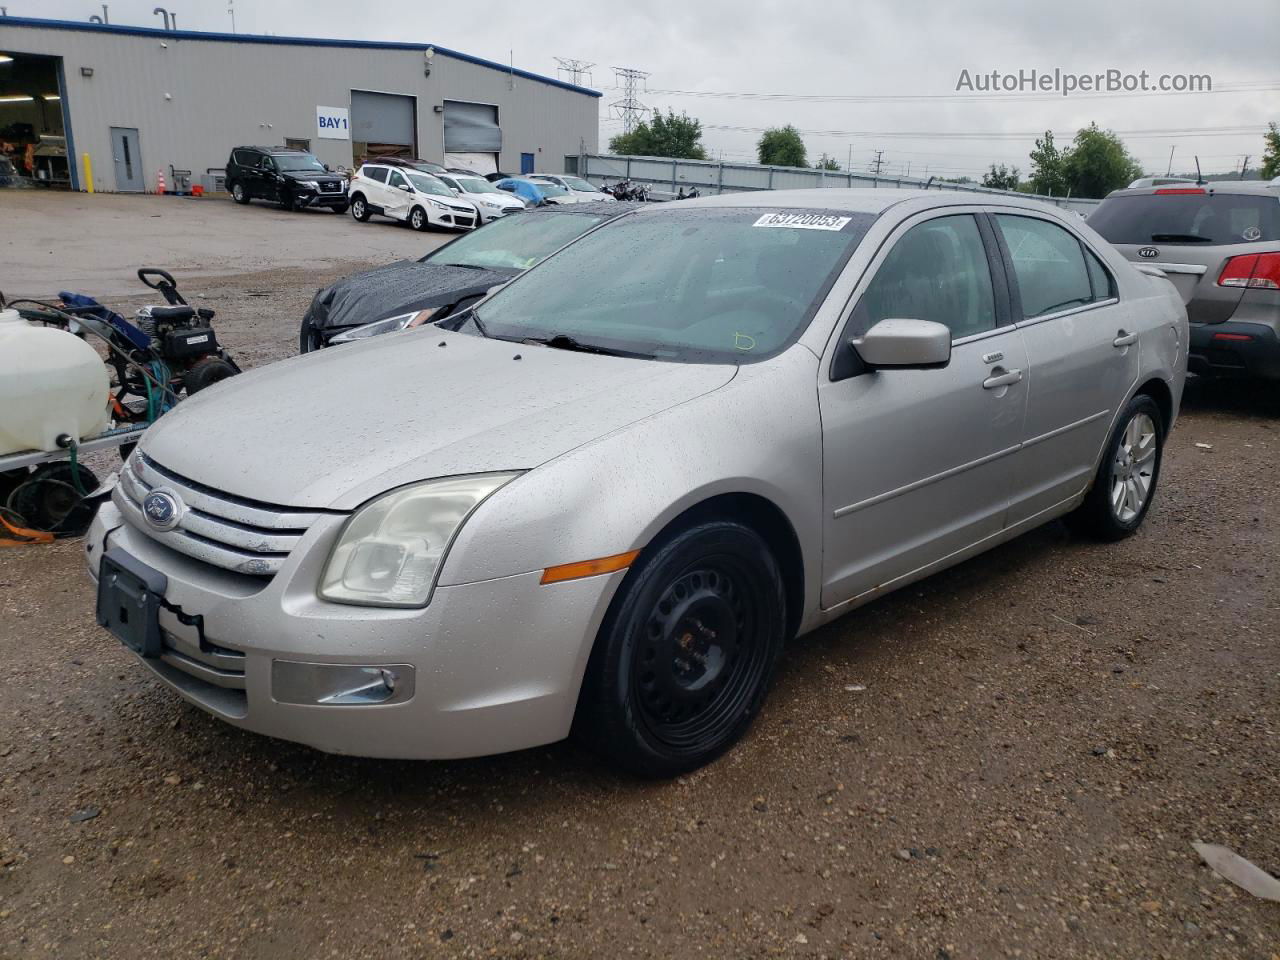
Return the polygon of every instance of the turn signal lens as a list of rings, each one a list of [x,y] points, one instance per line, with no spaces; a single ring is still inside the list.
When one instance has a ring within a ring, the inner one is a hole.
[[[638,556],[640,551],[639,550],[597,559],[560,565],[544,569],[540,584],[548,584],[609,573],[628,568]]]

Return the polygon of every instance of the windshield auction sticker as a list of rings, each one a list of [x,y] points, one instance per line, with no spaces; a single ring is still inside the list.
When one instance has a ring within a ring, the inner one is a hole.
[[[850,222],[852,218],[813,213],[773,213],[760,216],[752,226],[759,227],[773,227],[838,231]]]

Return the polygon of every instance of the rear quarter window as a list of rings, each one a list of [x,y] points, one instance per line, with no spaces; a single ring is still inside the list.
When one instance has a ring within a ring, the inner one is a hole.
[[[1280,240],[1280,195],[1216,193],[1207,192],[1184,194],[1134,194],[1107,198],[1088,218],[1089,225],[1112,244],[1221,245],[1259,242],[1274,242]]]

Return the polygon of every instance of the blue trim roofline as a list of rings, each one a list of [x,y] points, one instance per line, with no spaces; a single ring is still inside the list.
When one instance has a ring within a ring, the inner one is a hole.
[[[6,16],[0,18],[0,26],[10,26],[70,30],[198,41],[249,43],[304,46],[423,51],[432,46],[437,53],[470,63],[597,98],[602,98],[602,93],[594,90],[432,44],[271,36],[178,30],[111,24],[98,24],[86,22]]]

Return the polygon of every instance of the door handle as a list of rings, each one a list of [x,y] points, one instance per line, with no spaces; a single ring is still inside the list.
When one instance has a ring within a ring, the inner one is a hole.
[[[1138,334],[1134,333],[1126,333],[1123,329],[1118,332],[1118,336],[1113,341],[1113,346],[1117,348],[1122,348],[1136,343],[1138,339]]]
[[[982,384],[983,388],[989,390],[996,389],[1018,383],[1023,379],[1023,371],[1020,369],[1013,369],[1004,373],[992,376],[984,380]]]

